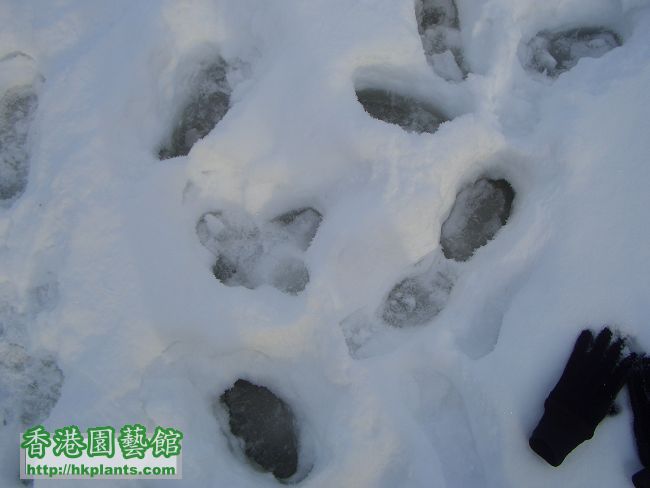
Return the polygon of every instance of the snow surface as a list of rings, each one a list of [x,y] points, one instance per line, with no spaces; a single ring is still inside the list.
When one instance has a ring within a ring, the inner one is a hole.
[[[256,471],[237,450],[213,402],[240,378],[268,388],[290,407],[300,428],[300,464],[311,467],[300,486],[391,487],[624,487],[638,468],[626,392],[620,395],[621,414],[604,420],[593,439],[577,448],[558,469],[549,466],[528,448],[527,441],[580,329],[610,323],[632,338],[633,348],[650,351],[650,228],[647,224],[650,205],[650,2],[646,0],[457,0],[458,28],[452,23],[446,39],[451,49],[432,52],[422,41],[415,0],[138,0],[1,0],[0,11],[0,97],[21,86],[34,91],[38,101],[21,146],[29,157],[25,191],[0,207],[0,414],[0,486],[19,486],[17,437],[24,423],[39,417],[49,430],[74,423],[81,428],[137,422],[177,427],[185,433],[182,486],[278,486],[273,474]],[[209,211],[243,215],[257,226],[304,207],[318,210],[323,218],[307,250],[286,246],[306,268],[310,279],[301,293],[285,293],[263,279],[255,287],[227,286],[214,277],[215,254],[201,243],[196,224]],[[449,262],[440,255],[440,233],[460,190],[482,178],[507,179],[517,193],[508,223],[466,262]],[[219,59],[227,63],[228,110],[209,133],[192,146],[188,155],[161,161],[158,155],[193,96],[201,66]],[[420,325],[392,328],[381,318],[389,292],[407,277],[439,268],[453,284],[442,308]],[[605,28],[618,36],[622,46],[594,54],[581,46],[574,66],[555,77],[529,66],[531,40],[540,34],[583,28]],[[434,134],[411,132],[370,116],[356,98],[362,89],[384,90],[433,107],[448,118]],[[107,482],[112,486],[159,486],[164,481]],[[35,486],[70,486],[70,481],[36,481]],[[30,396],[24,386],[38,380],[37,394]],[[460,48],[465,75],[455,63]]]

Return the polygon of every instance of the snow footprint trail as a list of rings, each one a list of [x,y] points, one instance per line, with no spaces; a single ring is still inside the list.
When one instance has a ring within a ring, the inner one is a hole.
[[[195,143],[207,135],[226,114],[230,106],[230,100],[231,88],[227,80],[228,64],[220,57],[211,62],[202,62],[192,81],[189,95],[168,140],[164,143],[159,151],[159,156],[161,160],[187,155]]]
[[[445,258],[457,261],[466,261],[481,247],[487,244],[507,222],[510,215],[514,198],[514,190],[506,180],[494,180],[481,178],[472,185],[461,190],[458,194],[449,216],[442,225],[440,243],[441,249]],[[439,269],[441,265],[434,265],[423,274],[408,278],[396,285],[388,295],[382,317],[390,325],[400,327],[425,324],[441,312],[451,292],[453,284],[448,272]]]
[[[571,69],[584,57],[598,58],[615,48],[622,45],[621,37],[611,30],[601,27],[582,27],[561,31],[542,31],[535,36],[527,43],[523,63],[526,68],[547,75],[552,78],[556,78],[561,74]]]
[[[387,295],[377,314],[370,314],[362,309],[349,316],[340,323],[350,354],[357,359],[369,353],[363,350],[363,346],[376,336],[386,331],[386,326],[393,328],[406,328],[425,325],[435,318],[445,307],[458,275],[463,270],[457,263],[465,262],[480,248],[486,245],[508,221],[516,194],[509,182],[504,179],[495,180],[484,177],[459,191],[448,217],[442,225],[440,241],[440,248],[416,264],[413,271],[394,286]],[[491,326],[483,339],[493,347],[492,335],[498,336],[499,328]]]
[[[298,468],[298,442],[299,436],[296,430],[296,421],[290,407],[266,387],[255,385],[243,379],[238,379],[233,386],[221,395],[220,402],[228,411],[230,432],[243,441],[245,454],[250,461],[259,468],[272,473],[279,480],[285,480],[293,476]]]
[[[0,62],[0,66],[10,74],[9,86],[0,86],[0,205],[10,204],[22,194],[27,186],[29,169],[29,153],[27,144],[30,130],[38,103],[37,89],[36,84],[39,78],[35,71],[32,58],[24,53],[17,52],[4,57]]]
[[[465,65],[460,38],[460,25],[457,5],[454,0],[415,0],[415,12],[418,30],[427,59],[439,76],[449,81],[462,81],[467,75],[469,71]]]
[[[215,211],[204,214],[197,223],[196,230],[200,242],[217,257],[212,269],[214,276],[222,283],[228,286],[241,286],[251,289],[268,284],[287,294],[296,295],[304,290],[309,282],[309,272],[301,257],[302,253],[308,249],[315,236],[323,216],[311,207],[286,212],[267,223],[259,224],[245,213]]]

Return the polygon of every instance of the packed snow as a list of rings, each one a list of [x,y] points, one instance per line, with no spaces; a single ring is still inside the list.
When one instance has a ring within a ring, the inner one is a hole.
[[[650,352],[650,227],[646,225],[650,198],[650,0],[184,0],[1,0],[0,9],[0,311],[0,486],[19,486],[18,437],[24,429],[38,422],[50,430],[73,424],[81,428],[132,423],[179,428],[183,433],[183,487],[315,486],[370,487],[625,487],[640,468],[632,431],[632,416],[625,390],[617,398],[619,413],[610,417],[556,469],[531,451],[527,441],[581,329],[608,324],[629,338],[630,350]],[[112,480],[110,486],[158,486],[169,482],[152,480]],[[68,480],[35,480],[35,486],[70,486]]]

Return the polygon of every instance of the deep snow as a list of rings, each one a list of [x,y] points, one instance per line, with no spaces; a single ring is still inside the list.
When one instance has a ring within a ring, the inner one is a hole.
[[[581,328],[611,324],[630,336],[633,348],[650,351],[650,231],[647,214],[650,203],[650,2],[643,0],[463,0],[442,2],[450,18],[430,14],[431,1],[397,0],[138,0],[1,0],[0,19],[0,178],[25,177],[26,186],[0,202],[0,479],[1,486],[18,486],[18,434],[27,422],[42,421],[46,427],[140,424],[173,426],[184,432],[183,486],[277,486],[279,481],[249,464],[229,432],[226,411],[214,402],[240,378],[265,387],[289,406],[299,428],[300,486],[370,487],[562,487],[630,486],[630,476],[638,469],[626,392],[618,397],[621,413],[602,422],[593,439],[577,448],[558,469],[549,466],[528,448],[528,438]],[[508,221],[464,262],[444,257],[440,234],[461,190],[484,178],[509,181],[516,194]],[[408,130],[370,115],[359,100],[364,91],[396,94],[448,120],[430,131]],[[434,287],[421,296],[435,304],[409,324],[387,312],[416,308],[417,298],[391,295],[397,285],[415,277]],[[253,240],[217,239],[222,223],[211,221],[217,234],[201,233],[201,218],[219,215],[233,219],[232,236],[252,228]],[[214,268],[222,255],[246,272],[246,281],[217,280]],[[319,222],[282,230],[282,217],[306,208],[317,212]],[[7,108],[17,90],[31,94],[18,122]],[[188,133],[181,124],[190,115],[215,129]],[[215,101],[220,110],[203,113],[187,108],[199,100]],[[612,31],[614,37],[584,40],[580,29]],[[107,482],[112,486],[158,486],[158,481]],[[203,82],[216,62],[219,82]],[[36,486],[70,486],[68,481],[42,481]],[[581,42],[575,49],[564,50],[568,38]],[[255,260],[238,253],[251,247]]]

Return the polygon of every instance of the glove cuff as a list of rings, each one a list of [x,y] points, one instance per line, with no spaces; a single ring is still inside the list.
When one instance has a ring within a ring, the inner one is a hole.
[[[560,465],[569,453],[581,443],[592,437],[596,426],[590,427],[582,418],[568,410],[562,405],[548,398],[545,403],[545,412],[531,436],[529,442],[530,448],[551,465],[556,467]]]
[[[650,470],[646,468],[636,473],[632,478],[633,483],[636,488],[650,488]]]

